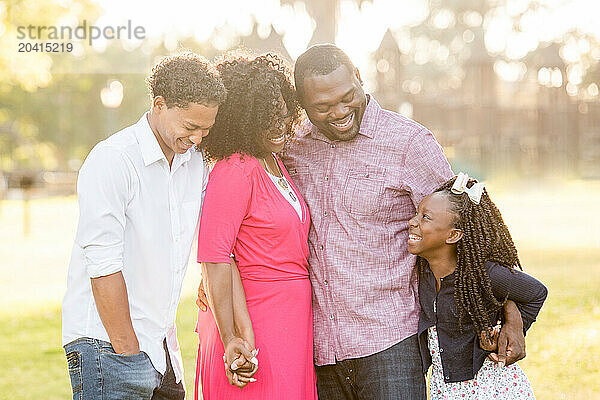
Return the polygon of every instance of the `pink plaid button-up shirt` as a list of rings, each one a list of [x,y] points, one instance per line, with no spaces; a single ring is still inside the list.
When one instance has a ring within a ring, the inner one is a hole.
[[[453,175],[441,148],[431,133],[421,125],[396,113],[383,110],[370,95],[358,136],[350,141],[331,141],[307,120],[298,131],[298,137],[282,157],[292,178],[309,206],[312,222],[309,238],[310,256],[310,275],[313,291],[314,335],[314,360],[317,365],[332,364],[340,360],[371,355],[386,349],[417,332],[419,308],[415,259],[407,250],[408,220],[415,214],[416,206],[424,196],[430,193]]]

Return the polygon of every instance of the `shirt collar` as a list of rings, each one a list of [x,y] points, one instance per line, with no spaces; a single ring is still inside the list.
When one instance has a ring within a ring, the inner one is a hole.
[[[191,159],[191,152],[197,152],[196,146],[192,146],[189,150],[182,154],[175,153],[175,157],[180,159],[182,165],[183,164]]]
[[[373,138],[375,134],[379,115],[381,108],[379,105],[371,95],[366,94],[368,102],[364,112],[359,131],[360,134],[369,138]],[[305,123],[301,124],[296,131],[296,135],[299,137],[304,137],[309,134],[314,137],[317,135],[322,135],[316,126],[311,123],[307,118]]]
[[[364,112],[359,131],[359,133],[367,137],[372,138],[374,137],[377,130],[379,115],[381,111],[381,107],[374,98],[370,94],[366,94],[368,102]]]
[[[455,279],[456,275],[456,270],[453,271],[453,272],[447,275],[442,278],[444,282],[449,283],[453,283]],[[432,271],[429,265],[427,264],[425,269],[424,270],[425,274],[430,275],[431,279],[435,279],[435,276]]]
[[[151,128],[148,120],[149,112],[146,112],[136,124],[135,128],[136,136],[141,152],[145,167],[161,159],[167,160]]]

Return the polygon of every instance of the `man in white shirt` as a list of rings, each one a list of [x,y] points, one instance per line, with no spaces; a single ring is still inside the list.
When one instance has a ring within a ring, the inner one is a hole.
[[[225,99],[226,92],[216,70],[202,57],[191,54],[163,58],[152,70],[152,74],[147,80],[152,99],[152,107],[137,123],[114,134],[94,147],[81,168],[77,185],[80,217],[68,273],[68,287],[63,303],[63,345],[66,352],[74,399],[185,399],[183,371],[175,324],[176,311],[208,174],[201,152],[195,148],[213,125],[219,106]]]

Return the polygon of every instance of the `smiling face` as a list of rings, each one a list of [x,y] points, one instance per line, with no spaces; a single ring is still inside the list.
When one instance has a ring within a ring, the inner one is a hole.
[[[284,96],[280,96],[279,101],[280,113],[280,117],[283,124],[282,125],[278,123],[271,129],[263,133],[261,138],[262,140],[261,144],[268,153],[278,153],[284,149],[287,137],[286,133],[290,132],[292,121],[292,114],[288,109],[283,97]]]
[[[326,136],[332,140],[348,141],[352,139],[358,134],[367,102],[361,83],[358,71],[351,71],[347,66],[342,64],[338,68],[326,75],[309,75],[304,78],[301,102],[311,122]]]
[[[175,106],[169,108],[160,96],[154,99],[152,111],[152,120],[151,127],[164,154],[169,162],[172,160],[175,153],[183,154],[195,145],[199,145],[204,137],[208,134],[210,129],[214,123],[218,108],[216,105],[206,105],[195,103],[189,103],[187,107],[183,108]]]
[[[442,192],[436,192],[425,197],[418,206],[416,215],[409,222],[409,230],[408,249],[411,254],[418,255],[426,259],[437,254],[441,251],[447,251],[449,246],[454,245],[462,236],[462,232],[455,227],[456,216],[453,212],[449,211],[451,206],[446,194]]]

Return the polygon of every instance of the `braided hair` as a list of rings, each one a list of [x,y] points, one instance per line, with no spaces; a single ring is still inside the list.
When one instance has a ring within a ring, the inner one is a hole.
[[[488,328],[496,324],[489,316],[496,315],[507,300],[498,301],[493,294],[490,279],[485,266],[486,261],[492,261],[511,269],[517,268],[522,269],[513,240],[499,210],[489,196],[484,188],[479,205],[472,202],[466,193],[455,194],[450,191],[456,179],[456,176],[445,183],[434,192],[443,192],[448,198],[450,206],[449,211],[455,214],[454,227],[463,231],[463,237],[456,243],[457,262],[454,294],[459,316],[460,327],[469,320],[473,323],[476,332],[483,332],[488,337]],[[420,272],[427,264],[427,260],[418,256],[417,263]],[[469,178],[467,187],[471,187],[477,180]]]

